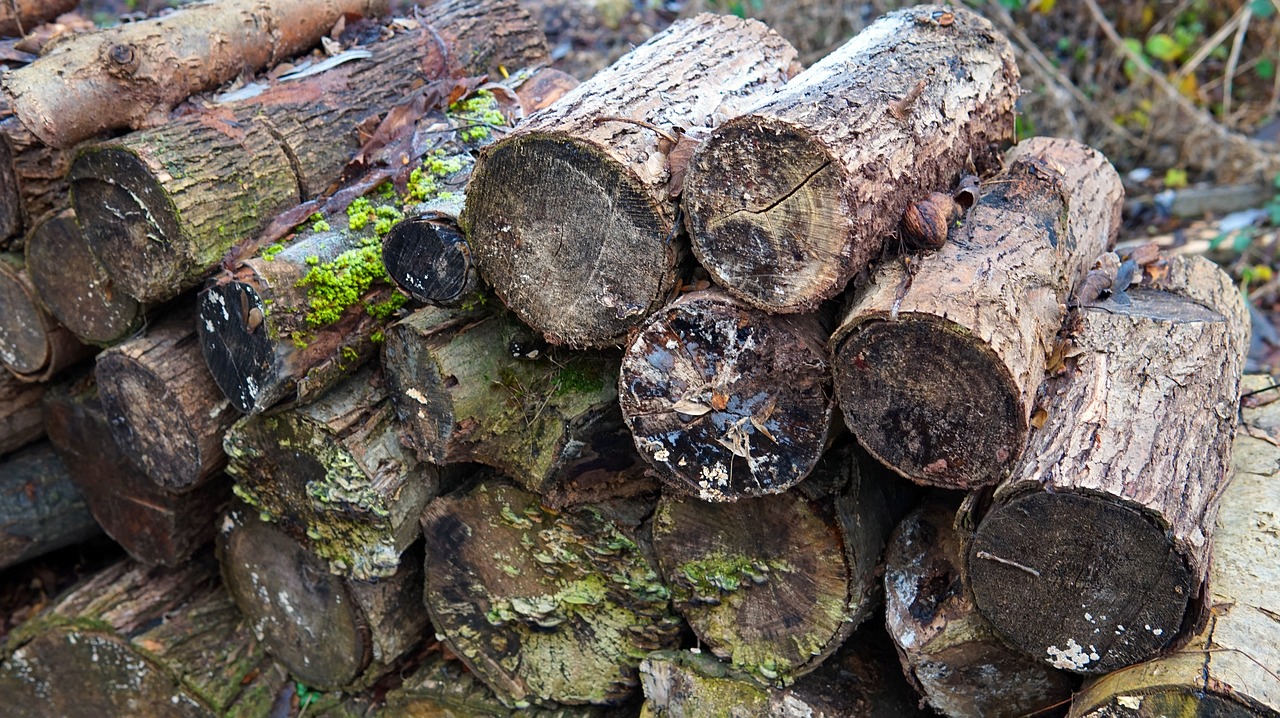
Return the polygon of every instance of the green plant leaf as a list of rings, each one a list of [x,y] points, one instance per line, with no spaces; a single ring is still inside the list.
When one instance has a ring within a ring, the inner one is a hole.
[[[1169,34],[1159,33],[1148,38],[1145,44],[1145,49],[1148,54],[1164,62],[1172,62],[1182,55],[1183,49]]]
[[[1255,64],[1254,69],[1255,74],[1261,79],[1266,80],[1272,80],[1275,76],[1275,61],[1269,58],[1262,58]]]
[[[1248,231],[1240,231],[1235,237],[1233,244],[1233,249],[1235,253],[1240,254],[1244,252],[1250,245],[1254,238],[1253,233]]]
[[[1253,15],[1261,19],[1266,19],[1275,14],[1275,8],[1270,0],[1252,0],[1250,5]]]

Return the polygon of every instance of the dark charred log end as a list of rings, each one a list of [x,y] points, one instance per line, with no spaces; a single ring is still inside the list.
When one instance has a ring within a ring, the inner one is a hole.
[[[853,330],[836,350],[834,370],[836,391],[848,426],[864,448],[898,473],[917,483],[956,489],[971,489],[995,483],[1009,473],[1024,443],[1028,425],[1020,409],[1020,394],[1003,364],[990,348],[956,325],[936,317],[903,315],[896,321],[869,320]]]
[[[20,260],[12,262],[4,261],[13,255],[0,256],[0,317],[5,318],[0,324],[0,363],[20,378],[37,376],[48,367],[53,358],[53,348],[50,341],[49,333],[53,328],[51,319],[44,310],[39,299],[32,290]]]
[[[257,518],[255,511],[240,504],[230,509],[226,521],[232,526],[219,535],[218,544],[223,580],[233,600],[261,636],[271,654],[281,661],[300,682],[322,690],[339,689],[353,682],[368,665],[371,659],[370,632],[363,614],[343,579],[330,573],[324,561],[313,555],[281,530]]]
[[[111,344],[127,336],[137,329],[143,318],[143,306],[123,291],[116,291],[112,281],[82,235],[73,211],[68,209],[43,221],[32,229],[25,249],[28,270],[32,282],[47,308],[61,324],[83,341],[98,344]]]
[[[158,177],[140,157],[123,148],[106,147],[83,152],[73,163],[68,173],[72,204],[85,238],[121,290],[142,301],[162,300],[172,295],[174,287],[181,285],[185,278],[174,273],[175,254],[181,251],[181,233],[177,211]]]
[[[252,328],[253,317],[265,315],[267,309],[256,291],[248,284],[232,281],[224,284],[210,283],[200,297],[197,325],[203,356],[218,387],[236,408],[245,413],[257,413],[269,407],[277,398],[270,389],[279,381],[273,348],[266,321]]]
[[[396,224],[383,242],[382,255],[384,266],[397,285],[415,299],[426,304],[447,304],[457,301],[474,286],[476,280],[465,238],[457,228],[447,221],[429,218],[410,218]]]
[[[156,483],[174,490],[186,489],[202,478],[203,459],[199,439],[187,416],[187,409],[183,402],[164,381],[146,366],[118,352],[108,351],[99,356],[95,370],[100,399],[113,436],[133,463]]]
[[[1032,493],[995,506],[978,527],[967,556],[968,573],[978,609],[1000,633],[1026,653],[1059,668],[1078,673],[1101,674],[1150,659],[1172,642],[1183,623],[1189,600],[1195,590],[1187,564],[1155,521],[1134,509],[1103,499],[1077,493]]]
[[[859,269],[846,261],[831,261],[831,257],[847,257],[852,222],[846,213],[839,164],[820,142],[786,123],[748,116],[726,122],[695,151],[686,174],[683,196],[694,254],[718,284],[745,301],[766,311],[787,312],[806,310],[842,291],[847,278]]]
[[[5,246],[12,237],[20,239],[26,223],[25,211],[14,163],[15,158],[13,150],[5,135],[5,128],[11,123],[18,123],[17,118],[10,118],[0,123],[0,246]]]
[[[538,330],[552,343],[583,347],[615,346],[663,302],[675,285],[675,264],[679,255],[673,234],[671,207],[651,195],[631,171],[588,143],[556,135],[521,135],[492,146],[475,165],[459,224],[466,230],[475,262],[496,293],[524,322]]]

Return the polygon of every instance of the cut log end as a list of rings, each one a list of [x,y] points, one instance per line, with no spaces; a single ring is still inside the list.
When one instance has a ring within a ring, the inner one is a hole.
[[[449,304],[460,300],[476,286],[476,278],[465,238],[451,222],[425,217],[406,219],[396,224],[383,242],[382,257],[387,272],[397,284],[415,299],[426,304]]]
[[[32,229],[26,248],[26,261],[31,280],[50,312],[71,332],[84,341],[97,344],[109,344],[119,341],[137,329],[143,317],[143,307],[124,291],[114,291],[114,284],[92,252],[76,222],[74,212],[67,210],[45,220]]]
[[[938,316],[900,316],[898,321],[868,321],[847,335],[836,351],[836,390],[848,425],[865,449],[903,476],[918,483],[966,490],[993,483],[1007,475],[1018,456],[1029,426],[1021,408],[1021,394],[1000,358],[985,344],[968,340],[963,330]]]
[[[675,248],[665,240],[673,229],[667,208],[656,205],[632,171],[588,143],[550,134],[531,133],[503,142],[482,157],[474,170],[461,223],[468,232],[476,262],[503,300],[523,321],[542,332],[548,341],[559,344],[601,347],[617,344],[627,332],[660,306],[674,283]]]
[[[1224,718],[1256,718],[1263,716],[1274,718],[1274,711],[1257,712],[1253,706],[1239,700],[1210,693],[1189,693],[1184,690],[1173,689],[1169,690],[1148,690],[1138,694],[1113,696],[1111,701],[1086,713],[1079,714],[1081,718],[1163,718],[1167,716],[1182,716]]]
[[[342,578],[328,572],[325,563],[277,528],[256,518],[248,508],[234,507],[226,519],[219,543],[222,574],[230,595],[275,655],[302,683],[323,689],[343,687],[355,680],[373,658],[370,636],[358,606]]]
[[[1008,502],[988,514],[979,527],[968,552],[968,568],[978,608],[994,627],[1023,651],[1064,670],[1080,673],[1104,673],[1148,659],[1167,646],[1182,627],[1190,599],[1199,591],[1186,564],[1166,534],[1153,520],[1133,509],[1086,495],[1067,493],[1032,493]]]
[[[717,282],[751,305],[776,313],[808,310],[842,290],[844,277],[832,270],[847,263],[848,258],[832,261],[841,253],[853,225],[842,197],[842,180],[838,165],[822,144],[799,129],[779,121],[750,115],[727,122],[695,152],[683,187],[694,254]],[[880,248],[867,247],[859,259],[865,263]],[[776,161],[759,161],[764,156]]]
[[[274,347],[266,329],[264,318],[267,308],[257,292],[247,284],[233,281],[222,284],[212,283],[201,296],[197,324],[203,355],[216,384],[236,408],[245,413],[255,413],[268,406],[277,398],[264,396],[264,388],[278,385]]]
[[[164,380],[143,363],[122,353],[110,351],[101,354],[95,369],[100,397],[104,409],[110,418],[111,434],[143,472],[167,488],[181,490],[202,477],[206,460],[201,451],[201,438],[188,420],[186,397],[175,394]]]
[[[134,297],[145,301],[156,294],[156,287],[170,289],[184,282],[185,277],[173,276],[173,252],[181,232],[176,210],[155,171],[135,154],[124,149],[108,147],[82,154],[73,164],[68,174],[74,210],[85,238],[100,257],[109,257],[118,287]]]
[[[44,371],[53,357],[53,348],[50,341],[48,319],[26,276],[26,272],[17,264],[0,261],[0,315],[5,318],[0,324],[0,363],[21,378],[35,376]]]

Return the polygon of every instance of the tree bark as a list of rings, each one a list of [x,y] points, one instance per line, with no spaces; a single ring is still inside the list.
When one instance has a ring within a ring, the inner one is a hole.
[[[15,251],[21,249],[28,231],[34,223],[68,206],[68,187],[65,176],[72,159],[72,152],[50,148],[41,142],[15,117],[7,117],[0,121],[0,245]]]
[[[45,400],[44,419],[51,441],[67,466],[75,483],[84,494],[90,511],[104,532],[124,548],[132,558],[144,565],[179,566],[214,537],[216,518],[231,496],[231,481],[222,475],[184,493],[175,493],[164,489],[135,467],[112,438],[110,422],[101,405],[96,387],[90,374],[52,389]]]
[[[644,462],[637,456],[617,406],[617,361],[613,357],[542,350],[533,359],[512,356],[535,336],[505,311],[424,309],[389,327],[383,360],[391,397],[410,445],[421,459],[437,464],[475,462],[494,467],[553,506],[602,500],[613,495],[634,495],[656,489],[653,482],[644,479]]]
[[[1115,716],[1138,718],[1163,715],[1280,716],[1280,626],[1274,617],[1280,614],[1280,598],[1276,591],[1280,550],[1280,486],[1274,477],[1280,457],[1274,428],[1280,420],[1280,407],[1272,391],[1244,401],[1241,426],[1233,445],[1234,478],[1223,494],[1213,537],[1208,583],[1210,611],[1208,622],[1183,645],[1164,656],[1111,674],[1086,684],[1073,701],[1071,718]],[[1261,390],[1274,384],[1267,376],[1246,377],[1242,389],[1247,392]]]
[[[873,623],[865,626],[848,639],[842,649],[814,672],[800,678],[791,686],[784,689],[767,689],[747,675],[705,653],[664,651],[650,654],[640,666],[646,700],[640,715],[644,718],[699,718],[703,716],[730,716],[734,718],[814,718],[857,715],[861,718],[922,718],[929,714],[916,705],[917,696],[899,673],[882,627]]]
[[[1070,675],[1017,652],[1002,640],[979,613],[962,581],[963,550],[961,536],[953,526],[959,502],[936,496],[907,517],[896,528],[885,555],[886,622],[889,633],[895,643],[905,676],[915,685],[931,708],[949,718],[1019,718],[1036,715],[1069,702],[1075,682]]]
[[[44,428],[41,417],[41,400],[45,393],[46,386],[42,384],[31,384],[22,382],[8,374],[0,373],[0,456],[8,454],[41,438],[44,434]]]
[[[836,388],[847,425],[874,456],[913,482],[967,490],[1000,481],[1014,468],[1024,445],[1037,392],[1045,376],[1048,358],[1066,315],[1068,298],[1099,254],[1108,250],[1119,229],[1123,189],[1119,176],[1101,154],[1072,140],[1034,138],[1017,146],[1007,172],[987,183],[982,196],[938,252],[910,260],[910,270],[898,261],[885,262],[859,292],[832,339]]]
[[[377,16],[389,10],[387,0],[325,0],[319,3],[297,0],[269,3],[258,0],[232,0],[222,2],[197,4],[165,16],[85,34],[58,44],[34,63],[6,74],[0,85],[16,116],[45,144],[62,149],[110,130],[126,127],[137,129],[167,120],[168,112],[192,94],[219,86],[246,72],[274,65],[313,46],[345,15]]]
[[[5,319],[0,325],[0,363],[22,382],[45,382],[62,370],[91,355],[92,350],[79,342],[70,332],[56,322],[44,308],[26,270],[24,258],[15,254],[0,254],[0,313]]]
[[[140,718],[172,718],[267,715],[273,700],[289,677],[264,654],[248,625],[217,580],[216,563],[206,554],[177,569],[147,569],[127,560],[105,569],[57,600],[47,611],[21,625],[11,636],[0,671],[0,692],[5,696],[5,714],[15,718],[133,716]]]
[[[787,493],[720,504],[667,495],[660,501],[654,520],[654,546],[663,575],[671,588],[675,607],[685,618],[706,648],[764,685],[785,686],[820,666],[845,640],[879,602],[881,588],[877,571],[885,543],[899,510],[895,489],[860,471],[851,443],[832,450],[811,478]]]
[[[612,517],[597,507],[574,507],[558,512],[539,505],[537,496],[496,480],[432,502],[422,517],[426,543],[426,602],[433,624],[448,645],[497,695],[505,706],[520,707],[552,701],[568,704],[617,704],[629,698],[637,684],[639,659],[649,651],[676,646],[681,622],[670,611],[669,594],[640,545],[635,520]]]
[[[76,486],[67,468],[49,444],[42,443],[16,453],[0,462],[0,570],[10,566],[98,535],[101,531],[88,509],[84,496]]]
[[[1024,457],[999,487],[978,526],[967,551],[967,572],[978,608],[999,632],[1026,653],[1060,668],[1085,673],[1107,672],[1153,657],[1182,631],[1199,624],[1209,546],[1218,499],[1226,482],[1239,402],[1238,390],[1249,325],[1245,304],[1228,276],[1206,259],[1175,257],[1145,269],[1139,288],[1128,290],[1129,305],[1114,298],[1079,309],[1070,320],[1066,372],[1046,385],[1045,425],[1030,436]]]
[[[102,143],[80,155],[69,172],[74,208],[94,251],[121,289],[143,302],[160,302],[198,283],[236,243],[255,233],[280,211],[323,193],[362,146],[357,128],[414,89],[422,81],[482,74],[491,67],[527,67],[546,59],[541,32],[515,1],[451,0],[426,10],[427,25],[363,47],[371,56],[296,82],[276,82],[257,96],[205,110],[162,127]]]
[[[518,128],[479,157],[460,222],[467,234],[478,267],[505,303],[526,323],[540,331],[551,343],[600,347],[620,344],[629,329],[665,304],[675,284],[684,244],[675,240],[676,207],[670,187],[675,163],[672,136],[685,130],[713,126],[743,109],[753,99],[778,89],[795,71],[795,51],[785,40],[756,21],[705,15],[675,23],[546,109],[525,119]]]
[[[678,491],[708,501],[729,501],[785,491],[809,474],[828,445],[835,408],[824,332],[817,316],[774,317],[744,305],[717,289],[685,294],[649,318],[625,350],[619,381],[620,404],[638,450],[667,484]]]
[[[34,27],[75,9],[80,0],[8,0],[0,5],[0,36],[9,37],[22,37]]]
[[[222,446],[223,436],[239,415],[213,382],[202,356],[194,322],[194,310],[180,309],[141,336],[99,354],[94,374],[113,438],[131,462],[159,486],[176,491],[189,490],[220,474],[227,461]]]
[[[353,580],[328,574],[326,563],[275,525],[260,520],[255,509],[236,503],[224,516],[218,542],[222,574],[229,593],[269,652],[289,669],[290,673],[307,686],[323,690],[351,689],[370,684],[384,674],[401,656],[420,642],[426,633],[427,618],[422,606],[422,553],[411,549],[395,574],[374,582]]]
[[[236,479],[235,494],[327,562],[331,572],[361,581],[395,574],[404,551],[418,535],[417,521],[424,506],[438,491],[437,470],[420,464],[401,444],[398,428],[380,376],[367,368],[312,404],[272,415],[247,417],[236,423],[226,435],[225,448],[230,460],[228,471]]]
[[[891,236],[908,205],[932,191],[952,187],[971,160],[980,169],[998,166],[998,150],[1013,139],[1018,73],[1010,44],[986,20],[960,7],[919,6],[890,13],[743,115],[719,127],[693,154],[685,184],[685,207],[695,255],[715,281],[746,302],[771,312],[804,312],[841,292],[848,281],[881,254],[885,237]]]

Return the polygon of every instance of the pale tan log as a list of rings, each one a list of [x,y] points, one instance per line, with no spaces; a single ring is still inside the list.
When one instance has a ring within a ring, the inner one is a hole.
[[[664,304],[674,286],[683,249],[675,237],[676,206],[669,185],[675,135],[681,131],[714,126],[743,110],[751,101],[780,87],[795,71],[795,49],[761,23],[721,16],[702,15],[676,23],[548,107],[524,119],[519,128],[480,156],[475,167],[460,225],[466,230],[478,268],[506,304],[524,321],[554,343],[598,347],[619,344],[628,330]]]
[[[752,305],[774,312],[808,311],[842,291],[848,281],[877,257],[909,205],[932,191],[950,188],[971,163],[984,173],[998,166],[998,152],[1013,139],[1018,73],[1010,44],[986,20],[963,8],[923,5],[890,13],[743,115],[723,124],[694,152],[683,189],[693,252],[715,281]]]
[[[967,573],[979,610],[1008,639],[1027,653],[1062,669],[1099,674],[1152,658],[1183,630],[1198,624],[1217,502],[1226,483],[1239,403],[1238,390],[1249,325],[1245,305],[1230,277],[1206,259],[1175,257],[1146,267],[1138,287],[1128,289],[1129,305],[1112,299],[1080,308],[1069,320],[1065,370],[1045,385],[1044,427],[1032,433],[1023,459],[996,491],[984,514],[967,550]]]
[[[901,475],[918,483],[965,489],[994,483],[1007,476],[1021,454],[1038,388],[1045,377],[1047,360],[1066,314],[1069,295],[1097,257],[1112,244],[1119,229],[1123,188],[1118,174],[1102,154],[1072,140],[1033,138],[1015,148],[1009,169],[983,186],[982,195],[938,252],[911,259],[910,274],[902,261],[885,261],[860,292],[832,338],[837,393],[848,426],[870,452]]]
[[[1280,455],[1280,395],[1273,389],[1244,402],[1242,425],[1233,445],[1234,478],[1223,495],[1217,519],[1209,573],[1209,621],[1187,643],[1161,658],[1110,674],[1086,685],[1073,701],[1070,718],[1153,718],[1166,715],[1280,717],[1280,592],[1280,482],[1276,481]],[[1246,376],[1242,389],[1248,393],[1274,385],[1267,376]]]

